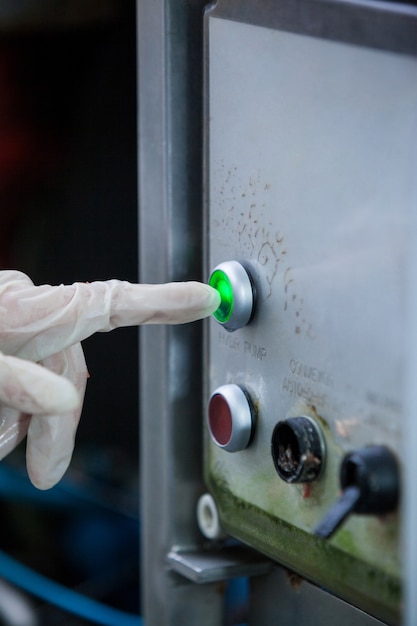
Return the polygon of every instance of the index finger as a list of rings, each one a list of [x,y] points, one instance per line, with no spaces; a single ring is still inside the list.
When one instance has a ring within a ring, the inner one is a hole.
[[[208,285],[194,281],[162,284],[163,285],[133,284],[125,281],[113,280],[55,286],[46,285],[36,286],[23,274],[16,272],[10,273],[0,271],[0,344],[4,352],[17,355],[35,361],[39,361],[85,339],[96,332],[106,332],[121,326],[132,326],[149,323],[177,324],[191,322],[208,316],[219,306],[220,297],[217,291]],[[5,280],[8,273],[10,280]]]

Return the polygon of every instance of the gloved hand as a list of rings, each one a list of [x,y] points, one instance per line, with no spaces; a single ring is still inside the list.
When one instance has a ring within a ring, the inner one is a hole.
[[[26,454],[28,473],[33,484],[41,489],[48,489],[58,482],[66,470],[71,460],[88,374],[80,342],[96,332],[106,332],[118,327],[146,324],[179,324],[193,321],[210,315],[220,304],[219,293],[204,283],[192,282],[157,285],[138,285],[116,280],[55,286],[46,285],[36,286],[23,272],[0,270],[0,381],[0,459],[10,452],[27,434]]]

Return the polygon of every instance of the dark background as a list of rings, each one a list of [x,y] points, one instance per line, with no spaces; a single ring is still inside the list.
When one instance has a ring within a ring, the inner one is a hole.
[[[137,282],[136,40],[135,3],[131,0],[113,4],[105,15],[84,10],[95,2],[80,3],[79,15],[75,9],[75,19],[28,19],[23,25],[5,20],[0,12],[0,269],[14,268],[27,273],[36,284],[55,284],[116,278]],[[87,586],[89,593],[128,610],[139,610],[138,561],[138,329],[121,329],[87,339],[83,345],[90,375],[73,461],[63,482],[69,481],[92,497],[87,507],[67,502],[63,508],[52,503],[61,486],[39,495],[28,485],[22,496],[0,493],[0,509],[3,515],[1,548],[49,576],[71,586]],[[83,623],[34,600],[41,624]],[[24,443],[0,467],[24,472]],[[107,583],[93,582],[107,573]],[[126,563],[122,573],[108,576]],[[102,499],[96,507],[93,501]]]

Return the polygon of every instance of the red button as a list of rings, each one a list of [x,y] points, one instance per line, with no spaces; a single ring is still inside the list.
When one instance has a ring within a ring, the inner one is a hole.
[[[226,384],[215,389],[210,398],[208,406],[208,425],[212,439],[216,445],[229,452],[235,452],[245,449],[249,444],[251,440],[253,427],[253,406],[249,396],[243,388],[235,384]]]
[[[209,405],[209,425],[211,433],[218,445],[224,446],[230,441],[232,434],[232,415],[228,403],[224,397],[218,393],[212,396]]]

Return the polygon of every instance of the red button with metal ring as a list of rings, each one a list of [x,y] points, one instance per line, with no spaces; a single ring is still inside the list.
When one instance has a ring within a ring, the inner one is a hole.
[[[253,407],[249,396],[243,388],[234,384],[227,384],[216,389],[213,393],[210,398],[208,409],[208,424],[211,437],[216,445],[230,452],[234,452],[245,449],[250,442],[252,436],[253,426]]]

